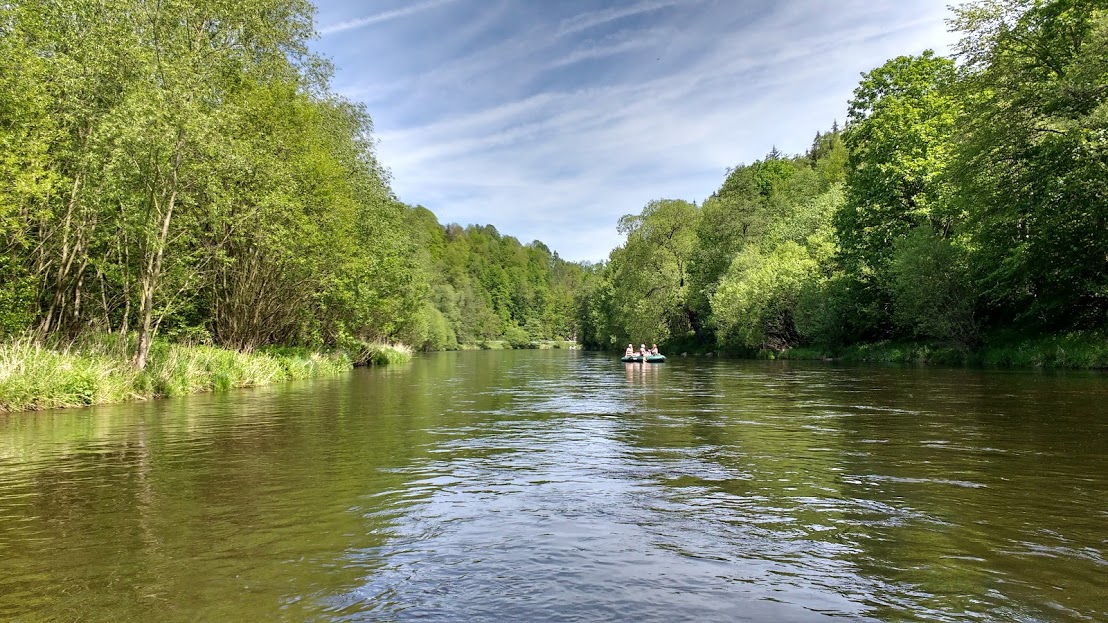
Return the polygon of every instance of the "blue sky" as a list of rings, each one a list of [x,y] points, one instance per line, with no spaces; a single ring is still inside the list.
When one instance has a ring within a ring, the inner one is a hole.
[[[392,187],[403,201],[432,209],[442,223],[488,224],[527,243],[538,238],[569,260],[601,260],[622,241],[615,224],[622,214],[639,212],[651,199],[678,198],[700,202],[722,184],[726,168],[761,158],[775,146],[786,154],[803,152],[816,132],[844,119],[848,100],[862,73],[892,57],[932,48],[944,53],[954,40],[943,21],[948,15],[944,0],[420,0],[318,1],[316,50],[332,59],[337,69],[333,87],[344,96],[365,103],[374,120],[380,160],[392,171]]]

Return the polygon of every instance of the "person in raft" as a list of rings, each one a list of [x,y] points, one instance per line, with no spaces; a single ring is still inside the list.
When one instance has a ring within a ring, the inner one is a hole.
[[[625,356],[632,356],[636,353],[634,349],[633,344],[629,343],[627,348],[625,352]]]
[[[648,354],[648,352],[646,348],[644,343],[640,345],[640,355],[645,359]]]
[[[651,349],[650,352],[651,355],[658,355],[659,353],[658,348],[656,344],[653,344]]]

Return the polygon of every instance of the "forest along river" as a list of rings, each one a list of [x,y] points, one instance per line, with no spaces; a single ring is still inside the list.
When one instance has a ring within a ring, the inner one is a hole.
[[[888,368],[671,358],[665,365],[624,365],[613,357],[565,350],[429,354],[401,367],[357,371],[342,378],[247,391],[82,410],[0,416],[0,620],[103,620],[764,621],[886,620],[891,621],[1108,621],[1108,377],[1098,374]]]

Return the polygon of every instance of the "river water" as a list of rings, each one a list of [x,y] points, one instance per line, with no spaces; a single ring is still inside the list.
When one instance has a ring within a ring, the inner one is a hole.
[[[1108,377],[1098,374],[858,367],[800,363],[674,359],[663,365],[624,365],[609,356],[571,351],[436,353],[393,368],[361,370],[340,378],[228,393],[91,409],[0,416],[0,619],[27,621],[834,621],[1108,621]]]

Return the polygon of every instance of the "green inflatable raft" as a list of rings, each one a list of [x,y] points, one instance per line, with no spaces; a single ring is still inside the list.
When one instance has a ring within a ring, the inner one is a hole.
[[[645,363],[664,363],[666,359],[665,355],[647,355],[645,359]],[[643,357],[639,355],[634,355],[632,356],[625,356],[621,358],[621,361],[625,363],[643,363],[644,361]]]

